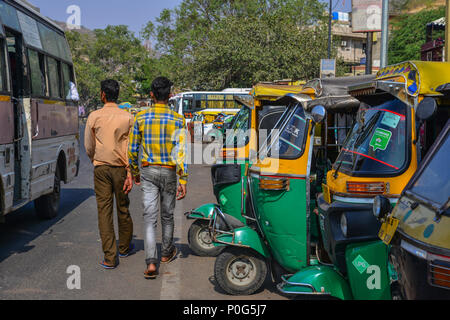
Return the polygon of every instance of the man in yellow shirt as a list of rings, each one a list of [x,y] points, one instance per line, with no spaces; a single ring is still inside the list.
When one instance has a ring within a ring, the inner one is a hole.
[[[129,141],[129,135],[134,123],[133,116],[118,107],[116,103],[119,95],[120,87],[116,80],[106,80],[101,83],[101,98],[104,105],[102,109],[92,112],[88,119],[85,132],[85,149],[94,166],[94,181],[98,210],[98,221],[103,250],[105,255],[104,261],[99,264],[106,269],[114,269],[118,263],[118,255],[123,258],[128,256],[133,249],[132,241],[133,231],[133,222],[129,210],[130,201],[127,195],[131,190],[133,184],[128,162],[127,150]],[[118,218],[119,240],[119,254],[117,249],[113,218],[114,195],[116,200]]]
[[[131,171],[136,185],[142,185],[144,210],[144,229],[146,260],[147,268],[144,274],[147,279],[156,279],[158,258],[156,242],[156,233],[158,212],[161,211],[162,234],[162,254],[161,263],[169,263],[177,256],[177,249],[173,244],[174,224],[174,212],[176,201],[183,199],[186,195],[187,174],[186,153],[186,125],[184,117],[171,110],[168,104],[173,83],[166,78],[158,77],[152,84],[151,96],[155,104],[150,109],[137,114],[133,130],[131,134],[128,154]],[[141,170],[139,166],[139,152],[142,145]],[[177,189],[177,173],[179,177],[179,183]]]

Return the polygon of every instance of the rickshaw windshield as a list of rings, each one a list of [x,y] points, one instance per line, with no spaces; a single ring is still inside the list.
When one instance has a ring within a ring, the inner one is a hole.
[[[293,111],[285,113],[283,119],[278,123],[283,124],[283,126],[278,136],[276,136],[268,151],[268,156],[273,158],[286,159],[297,159],[303,155],[305,148],[308,124],[302,104],[298,104],[293,108],[289,108]],[[282,120],[286,119],[286,121]]]
[[[409,191],[442,207],[448,203],[450,196],[450,170],[448,170],[448,162],[450,158],[450,135],[448,132],[445,139],[439,148],[430,160],[420,175],[412,185]],[[449,210],[445,211],[448,215]]]
[[[362,104],[357,116],[357,121],[349,135],[344,143],[342,150],[333,168],[340,171],[351,174],[357,173],[362,175],[367,174],[372,175],[376,174],[382,176],[388,174],[393,174],[399,172],[404,166],[407,160],[407,155],[408,147],[406,143],[407,139],[406,131],[407,125],[407,105],[398,99],[392,99],[380,105],[373,105]]]
[[[227,134],[225,144],[225,146],[230,147],[234,146],[238,148],[246,145],[247,143],[248,131],[250,127],[250,120],[251,110],[247,107],[242,107],[241,111],[234,117],[236,117],[231,128],[227,130]]]

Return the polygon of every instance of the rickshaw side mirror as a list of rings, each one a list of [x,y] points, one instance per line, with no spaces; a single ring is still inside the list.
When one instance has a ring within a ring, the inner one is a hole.
[[[376,218],[380,221],[384,221],[386,217],[387,217],[391,210],[391,205],[389,200],[385,197],[381,196],[377,196],[374,200],[373,207],[373,213]]]
[[[437,110],[437,103],[435,99],[430,97],[425,97],[420,103],[417,107],[416,112],[416,116],[421,122],[426,121],[430,119],[436,114]]]
[[[320,123],[325,119],[326,115],[326,111],[325,107],[321,105],[316,105],[312,110],[311,115],[314,122],[315,124]]]

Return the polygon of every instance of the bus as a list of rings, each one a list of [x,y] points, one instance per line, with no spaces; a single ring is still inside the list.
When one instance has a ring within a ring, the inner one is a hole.
[[[68,183],[78,175],[79,165],[79,121],[75,75],[70,50],[63,29],[20,0],[0,0],[0,176],[0,218],[3,223],[5,215],[33,201],[37,216],[44,219],[51,219],[57,216],[59,207],[61,182]]]
[[[230,90],[229,89],[219,92],[187,92],[179,94],[170,99],[169,104],[173,110],[185,117],[188,124],[191,120],[196,112],[205,111],[209,113],[214,113],[218,115],[221,113],[236,114],[240,111],[240,105],[233,99],[237,96],[244,96],[248,98],[250,93],[251,89],[236,89]]]

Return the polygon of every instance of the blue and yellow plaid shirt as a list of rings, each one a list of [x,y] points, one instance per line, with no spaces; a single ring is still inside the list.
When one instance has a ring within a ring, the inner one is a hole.
[[[157,104],[148,110],[140,112],[136,116],[134,127],[130,135],[130,140],[128,154],[131,171],[134,176],[140,175],[139,164],[139,152],[141,144],[143,149],[142,156],[142,166],[155,165],[172,166],[176,167],[177,173],[179,175],[181,184],[186,184],[188,175],[186,159],[186,122],[184,117],[173,111],[166,105]]]

